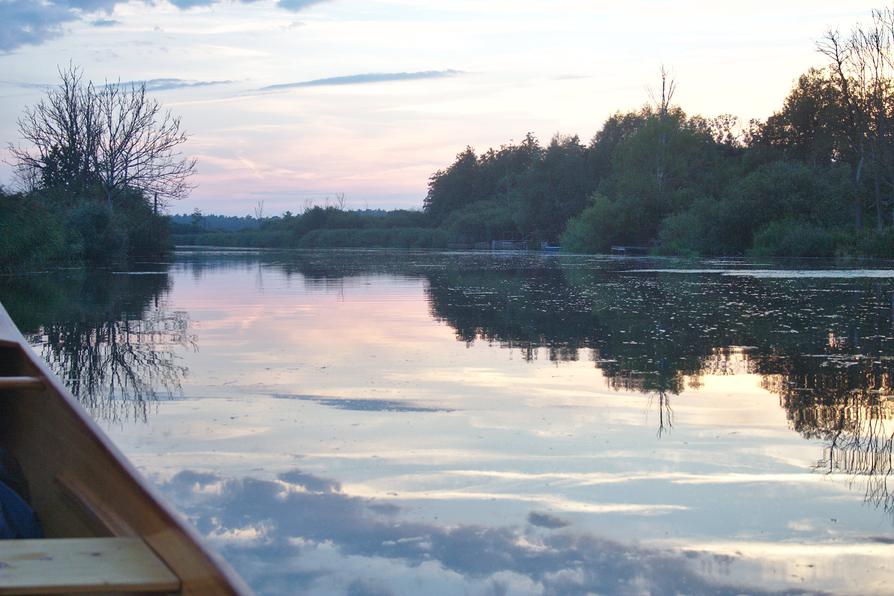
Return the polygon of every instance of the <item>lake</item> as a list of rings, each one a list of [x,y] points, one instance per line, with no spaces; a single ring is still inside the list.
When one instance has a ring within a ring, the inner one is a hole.
[[[636,593],[887,592],[894,574],[894,391],[894,263],[859,263],[849,270],[825,262],[686,261],[526,254],[359,251],[193,251],[128,270],[69,270],[0,277],[0,299],[31,343],[135,464],[260,594],[521,594]]]

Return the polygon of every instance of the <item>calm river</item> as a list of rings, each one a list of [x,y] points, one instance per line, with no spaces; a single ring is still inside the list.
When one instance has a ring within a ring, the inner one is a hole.
[[[780,265],[511,254],[453,254],[370,251],[269,252],[196,250],[128,271],[67,271],[0,277],[0,298],[28,338],[130,458],[260,594],[410,594],[749,593],[796,590],[861,593],[889,591],[894,579],[894,264],[842,271],[821,263]]]

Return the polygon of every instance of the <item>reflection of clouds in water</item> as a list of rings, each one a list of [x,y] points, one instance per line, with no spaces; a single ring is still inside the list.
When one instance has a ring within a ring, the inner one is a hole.
[[[423,406],[400,400],[390,400],[374,398],[365,398],[357,399],[338,397],[331,397],[277,393],[271,394],[272,398],[314,402],[321,405],[343,410],[364,411],[409,412],[451,412],[452,410],[442,408]]]
[[[716,586],[694,572],[692,560],[560,529],[566,522],[544,512],[531,512],[528,527],[490,527],[475,525],[445,526],[396,518],[397,507],[343,493],[337,482],[295,469],[280,475],[277,480],[225,479],[212,474],[183,471],[160,485],[187,514],[203,534],[213,536],[228,559],[260,593],[280,593],[298,590],[355,594],[420,593],[542,593],[547,594],[612,593],[741,593],[737,590]]]
[[[309,492],[334,493],[341,491],[341,485],[336,481],[309,474],[296,469],[291,471],[283,473],[278,476],[279,480],[302,488]]]
[[[556,529],[568,526],[569,522],[548,513],[538,512],[532,511],[527,518],[529,523],[535,526],[551,529]]]

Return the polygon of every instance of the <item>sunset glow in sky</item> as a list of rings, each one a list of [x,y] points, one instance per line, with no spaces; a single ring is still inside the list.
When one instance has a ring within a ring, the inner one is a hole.
[[[643,105],[663,63],[674,75],[679,86],[675,100],[689,113],[732,113],[743,119],[764,118],[779,106],[798,74],[821,61],[814,43],[830,26],[847,30],[881,3],[858,0],[803,0],[735,2],[632,0],[626,2],[501,0],[432,2],[421,0],[170,0],[120,2],[115,0],[0,0],[0,161],[8,161],[7,143],[19,143],[15,119],[55,81],[57,67],[73,62],[92,80],[145,81],[164,105],[180,116],[191,138],[185,150],[198,158],[197,190],[171,209],[246,215],[263,199],[265,214],[276,214],[344,193],[348,208],[421,208],[428,177],[468,144],[479,150],[520,139],[530,130],[545,143],[556,133],[577,134],[587,142],[611,113]],[[12,166],[1,163],[0,184],[13,184]]]

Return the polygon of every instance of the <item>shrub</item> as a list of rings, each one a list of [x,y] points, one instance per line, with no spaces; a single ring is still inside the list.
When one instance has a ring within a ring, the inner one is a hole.
[[[86,259],[94,262],[105,263],[127,256],[127,233],[123,225],[123,218],[116,218],[114,213],[105,205],[96,201],[85,200],[68,214],[68,226],[74,235],[74,240],[81,246],[81,255]]]
[[[0,269],[12,270],[45,266],[49,264],[65,261],[77,256],[77,251],[70,251],[66,245],[66,237],[63,226],[57,215],[49,210],[44,202],[31,197],[19,195],[7,195],[0,191]]]
[[[754,236],[754,244],[749,254],[753,256],[766,257],[830,257],[836,254],[838,246],[843,238],[841,234],[837,234],[814,224],[791,219],[784,219],[771,222],[760,229]]]
[[[641,229],[637,223],[638,211],[630,208],[631,200],[621,199],[613,202],[601,195],[595,195],[592,204],[568,222],[560,240],[563,248],[571,252],[596,254],[608,252],[614,244],[637,244],[647,241],[640,234]]]
[[[514,222],[512,211],[505,205],[492,201],[480,201],[462,208],[449,214],[442,227],[446,229],[447,236],[451,242],[460,243],[488,242],[497,239],[509,239],[517,237],[519,233]]]

